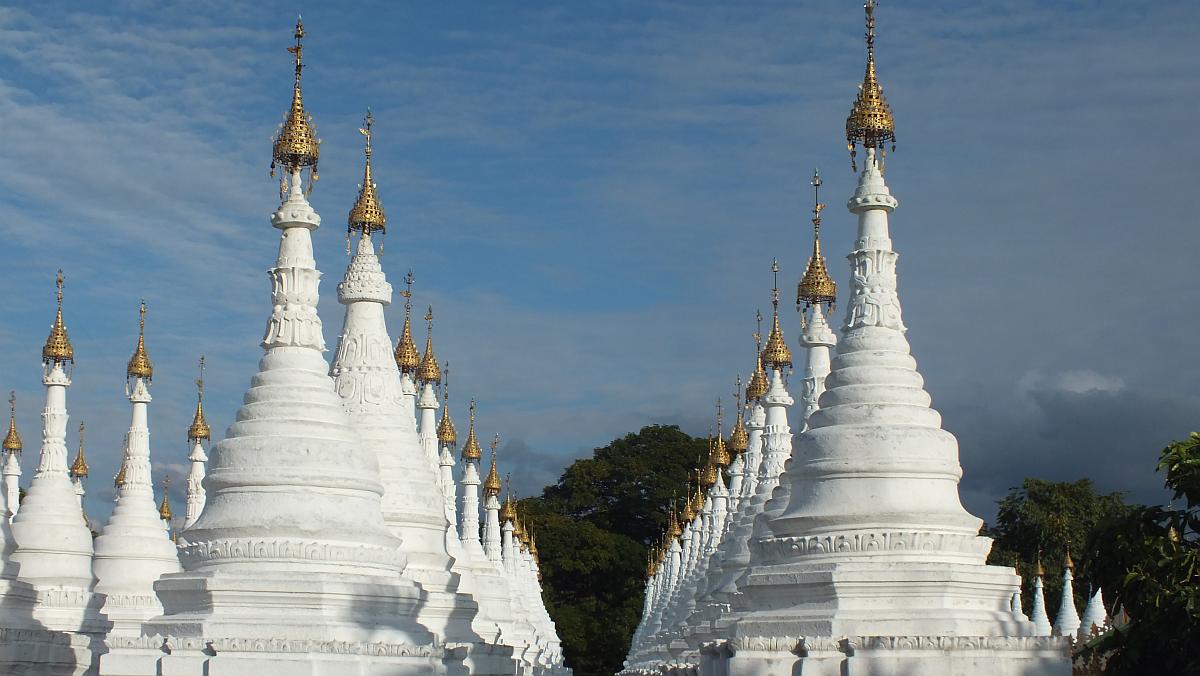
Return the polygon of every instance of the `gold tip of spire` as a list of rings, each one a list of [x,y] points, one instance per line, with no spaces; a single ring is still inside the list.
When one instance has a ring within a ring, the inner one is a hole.
[[[482,451],[476,436],[475,427],[476,401],[473,398],[470,403],[470,423],[468,435],[462,453],[462,458],[467,461],[479,461],[482,457]]]
[[[892,111],[883,94],[883,88],[878,82],[874,55],[875,23],[874,18],[875,0],[866,0],[864,5],[866,21],[867,64],[863,82],[846,122],[846,136],[848,149],[851,155],[853,168],[857,144],[864,148],[882,150],[889,141],[894,151],[895,143],[894,121]]]
[[[352,232],[356,230],[368,235],[376,231],[386,234],[386,217],[381,202],[377,196],[377,185],[373,182],[371,158],[372,150],[371,146],[373,118],[369,108],[364,119],[364,125],[358,130],[365,138],[364,150],[365,160],[363,178],[357,198],[348,216],[348,231]]]
[[[397,365],[403,373],[415,374],[421,363],[421,356],[412,337],[411,322],[411,311],[412,285],[414,281],[413,273],[410,269],[405,277],[406,290],[399,292],[405,299],[405,317],[401,336],[397,342],[395,350],[395,358]]]
[[[206,363],[205,357],[202,354],[199,361],[200,377],[196,380],[197,392],[197,404],[192,423],[188,430],[187,437],[189,441],[193,443],[203,440],[211,440],[211,431],[204,414],[203,403],[204,374]]]
[[[128,363],[127,378],[142,378],[150,381],[153,376],[153,367],[145,348],[144,337],[146,306],[144,299],[140,302],[139,313],[139,334],[136,349]]]
[[[441,419],[438,424],[436,431],[439,442],[443,445],[452,448],[457,444],[457,433],[456,428],[451,418],[449,410],[449,383],[450,367],[448,361],[444,364],[444,379],[442,383],[443,406]]]
[[[10,407],[10,426],[2,444],[2,451],[10,453],[20,453],[23,447],[22,440],[16,427],[15,422],[15,391],[11,391],[9,399]]]
[[[123,458],[119,471],[114,477],[114,488],[119,489],[125,484],[126,478],[126,462]]]
[[[720,400],[718,398],[717,407],[717,431],[713,448],[710,455],[710,463],[720,468],[729,465],[731,461],[731,457],[727,449],[723,435],[723,413]]]
[[[79,442],[78,451],[70,470],[71,475],[76,478],[85,478],[89,476],[89,467],[85,459],[84,446],[84,439],[85,425],[80,422],[79,429]]]
[[[172,513],[169,501],[169,491],[170,477],[166,475],[163,480],[163,496],[159,508],[160,519],[169,522],[172,518]]]
[[[767,376],[763,363],[761,336],[761,327],[762,317],[761,312],[756,311],[756,319],[758,323],[758,328],[753,334],[756,347],[756,366],[751,378],[747,385],[746,394],[748,402],[757,401],[765,395],[769,388]]]
[[[273,143],[272,166],[272,176],[277,165],[289,174],[299,171],[304,167],[311,167],[313,180],[317,180],[317,166],[319,158],[320,140],[316,137],[314,125],[311,116],[305,111],[302,98],[301,83],[303,65],[302,58],[302,40],[306,35],[301,19],[298,18],[294,34],[296,44],[287,50],[294,56],[295,68],[295,77],[292,104]]]
[[[428,329],[425,351],[420,364],[417,370],[417,378],[423,382],[432,383],[439,383],[441,378],[440,370],[438,362],[433,350],[432,341],[433,311],[430,305],[425,316]]]
[[[748,448],[748,433],[745,427],[742,414],[743,410],[742,401],[742,385],[740,375],[736,379],[735,392],[736,407],[735,410],[735,423],[728,440],[728,448],[730,453],[735,457],[745,452]]]
[[[777,280],[779,269],[777,260],[773,260],[772,269],[776,279],[772,293],[773,315],[773,324],[764,349],[762,353],[762,360],[764,364],[778,370],[792,367],[792,355],[783,335],[780,325],[778,308],[779,300],[779,292]]]
[[[814,237],[813,253],[809,260],[804,274],[797,288],[797,309],[804,310],[814,305],[825,304],[832,308],[836,301],[836,284],[829,276],[825,260],[820,247],[820,235],[821,213],[826,206],[819,201],[819,188],[823,184],[818,171],[814,171],[810,184],[814,187],[813,229]]]
[[[57,308],[56,317],[42,351],[43,362],[48,366],[54,364],[62,364],[68,362],[73,362],[73,348],[68,337],[62,314],[62,307],[64,278],[63,271],[59,269],[56,276],[57,296]]]
[[[1044,577],[1045,573],[1041,558],[1041,552],[1039,549],[1035,563],[1035,569],[1034,573],[1036,577]]]
[[[484,496],[498,496],[501,490],[501,483],[497,469],[497,450],[499,443],[499,434],[496,434],[490,445],[491,451],[491,466],[488,474],[483,483]]]
[[[1070,552],[1070,542],[1068,541],[1066,545],[1065,557],[1064,562],[1064,568],[1074,571],[1075,565]]]

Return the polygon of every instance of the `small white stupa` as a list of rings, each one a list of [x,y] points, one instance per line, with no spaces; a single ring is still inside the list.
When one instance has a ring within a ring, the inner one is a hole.
[[[192,422],[188,429],[187,440],[191,447],[188,457],[189,467],[186,490],[186,507],[184,528],[190,528],[202,513],[206,499],[206,495],[203,484],[208,458],[202,443],[211,440],[211,430],[205,416],[203,406],[203,398],[205,358],[202,354],[199,361],[200,376],[197,380],[197,403]]]
[[[181,571],[175,547],[163,526],[154,496],[149,443],[148,406],[152,399],[149,389],[153,376],[153,368],[145,347],[144,335],[146,304],[141,302],[138,343],[127,367],[126,393],[132,405],[132,421],[125,440],[122,464],[123,476],[117,491],[117,498],[111,517],[96,540],[93,570],[97,580],[96,591],[104,595],[103,613],[112,625],[110,636],[141,636],[141,623],[162,613],[162,607],[154,590],[154,584],[161,575]]]
[[[101,601],[93,592],[94,580],[92,572],[93,540],[67,465],[66,428],[67,423],[66,392],[71,383],[70,372],[74,365],[74,352],[62,317],[63,277],[60,270],[57,280],[58,309],[49,335],[42,351],[44,384],[46,388],[46,403],[43,412],[43,441],[39,464],[24,501],[13,520],[12,531],[17,547],[11,558],[19,567],[18,578],[37,589],[38,603],[34,616],[47,629],[100,634],[105,628],[98,612]]]
[[[3,479],[3,501],[4,512],[1,516],[7,524],[14,517],[20,506],[20,490],[19,483],[22,472],[20,465],[20,456],[23,445],[22,440],[16,426],[15,417],[16,394],[14,390],[9,396],[10,410],[10,425],[2,444],[2,449],[4,456],[2,473]]]

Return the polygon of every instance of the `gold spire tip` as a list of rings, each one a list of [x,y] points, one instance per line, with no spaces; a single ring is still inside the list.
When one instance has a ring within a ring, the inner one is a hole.
[[[84,446],[84,439],[85,425],[81,422],[79,426],[78,438],[79,442],[78,451],[71,468],[70,472],[73,477],[81,479],[89,476],[89,467],[85,459]]]
[[[802,311],[816,305],[825,304],[832,309],[836,301],[836,283],[829,277],[825,258],[820,249],[820,236],[821,214],[825,206],[819,200],[819,190],[823,183],[818,171],[814,171],[813,177],[810,182],[814,189],[813,228],[813,253],[809,260],[804,275],[797,286],[797,309]]]
[[[302,60],[303,46],[302,41],[306,34],[302,21],[298,16],[294,33],[295,45],[287,48],[294,58],[295,76],[293,96],[291,106],[273,142],[271,171],[272,177],[277,166],[290,175],[298,172],[305,167],[311,167],[312,181],[318,180],[317,169],[321,141],[316,137],[315,128],[311,116],[305,111],[302,98],[301,82],[304,65]]]
[[[464,444],[464,448],[462,454],[462,458],[467,461],[479,461],[482,457],[482,450],[478,442],[475,429],[476,407],[476,403],[473,398],[470,403],[469,412],[469,416],[470,422],[468,436]]]
[[[450,366],[447,360],[444,365],[444,370],[442,385],[443,406],[441,419],[439,422],[436,430],[439,442],[443,445],[452,448],[457,444],[457,432],[449,412],[449,382]]]
[[[499,495],[501,488],[501,483],[498,475],[497,466],[497,450],[501,436],[497,433],[494,437],[490,444],[491,452],[491,466],[488,474],[483,484],[483,488],[485,496],[495,496]]]
[[[49,335],[43,347],[42,356],[44,364],[48,366],[59,365],[69,362],[73,363],[73,348],[70,342],[64,322],[62,312],[64,278],[63,271],[59,269],[56,276],[56,293],[57,305],[56,316]]]
[[[201,355],[199,362],[199,378],[195,381],[197,388],[197,404],[192,423],[188,429],[187,436],[189,442],[196,443],[202,440],[211,440],[211,430],[206,420],[203,408],[204,374],[206,366],[205,356]]]
[[[428,383],[439,383],[441,379],[440,368],[436,357],[433,350],[432,341],[433,313],[432,306],[429,306],[425,318],[427,325],[427,342],[425,348],[425,353],[416,372],[418,380]]]
[[[766,366],[779,370],[792,367],[792,356],[789,348],[783,336],[779,320],[778,305],[779,301],[778,278],[779,266],[777,260],[773,260],[772,269],[775,279],[772,295],[773,311],[773,324],[768,336],[767,342],[762,352],[762,360]]]
[[[144,340],[145,318],[147,306],[143,298],[139,306],[139,334],[136,348],[128,363],[127,370],[127,378],[141,378],[151,380],[153,376],[153,367],[146,351]]]
[[[15,390],[10,392],[10,396],[8,400],[10,404],[10,426],[2,444],[2,451],[9,453],[20,453],[23,447],[23,443],[15,424],[15,405],[16,399]]]
[[[382,204],[377,194],[377,187],[373,180],[371,159],[372,151],[372,128],[374,119],[369,108],[359,131],[364,137],[364,174],[357,198],[348,216],[348,232],[359,231],[367,235],[377,231],[382,234],[386,234],[386,218]]]
[[[159,509],[160,520],[169,522],[173,517],[169,501],[169,494],[170,476],[164,476],[163,483],[163,497]]]
[[[852,109],[846,121],[846,133],[847,145],[852,161],[852,168],[856,170],[855,159],[857,145],[861,145],[864,150],[878,150],[882,154],[886,144],[890,143],[894,152],[896,139],[892,111],[883,94],[883,88],[877,80],[874,51],[875,29],[875,0],[866,0],[865,4],[867,61],[865,75]]]

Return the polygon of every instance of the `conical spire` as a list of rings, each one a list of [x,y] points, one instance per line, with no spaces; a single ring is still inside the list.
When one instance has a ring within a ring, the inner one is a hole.
[[[373,116],[368,108],[363,125],[358,131],[365,137],[364,152],[365,158],[364,173],[358,196],[348,216],[348,233],[359,231],[366,235],[377,231],[386,234],[386,217],[381,202],[378,197],[372,175],[371,154]]]
[[[84,437],[85,425],[80,422],[79,429],[79,442],[78,451],[70,470],[72,476],[76,478],[86,478],[89,474],[89,468],[85,458],[84,447]]]
[[[425,351],[417,371],[417,375],[418,379],[427,383],[439,383],[441,378],[439,365],[433,350],[432,341],[433,311],[430,305],[425,316],[428,330]]]
[[[412,335],[411,324],[412,293],[411,289],[414,279],[413,273],[410,269],[405,277],[406,289],[400,293],[405,299],[405,317],[402,332],[395,349],[395,358],[397,365],[403,373],[412,374],[416,372],[421,363],[421,356],[415,345]]]
[[[729,465],[732,460],[726,447],[723,435],[723,412],[721,402],[718,398],[717,405],[717,432],[712,450],[710,454],[709,464],[719,468]]]
[[[875,0],[865,0],[867,63],[863,82],[846,122],[846,132],[847,146],[852,158],[852,169],[857,171],[854,161],[856,154],[856,145],[860,145],[865,149],[878,149],[881,155],[886,143],[891,143],[893,151],[895,147],[895,138],[893,114],[883,94],[883,89],[877,80],[874,53],[874,16]]]
[[[762,360],[766,366],[779,370],[792,367],[792,358],[790,350],[785,340],[780,326],[778,309],[779,301],[778,277],[779,268],[777,260],[773,260],[772,271],[775,276],[775,282],[772,293],[773,315],[773,324],[764,349],[762,353]]]
[[[469,430],[462,454],[463,459],[469,461],[477,461],[481,459],[482,455],[482,451],[477,439],[475,429],[475,422],[476,404],[473,398],[470,403],[470,423]]]
[[[761,328],[762,316],[760,311],[756,311],[756,319],[758,326],[753,335],[756,347],[756,366],[746,390],[747,401],[757,401],[765,395],[769,388],[769,381],[763,363],[761,335]]]
[[[204,414],[203,405],[203,396],[205,361],[205,357],[202,355],[199,362],[200,376],[196,381],[197,391],[197,404],[192,423],[188,429],[187,436],[188,440],[193,443],[203,440],[211,440],[211,431]]]
[[[57,292],[57,308],[56,317],[42,351],[43,362],[48,366],[54,364],[73,363],[73,348],[69,340],[63,319],[62,308],[64,277],[61,268],[57,274],[56,280]]]
[[[169,491],[170,477],[166,475],[163,479],[163,496],[159,508],[159,516],[164,521],[170,521],[173,516],[169,502]]]
[[[4,452],[11,453],[20,453],[23,447],[22,440],[15,424],[15,391],[11,391],[9,400],[10,406],[10,425],[7,433],[3,441],[2,448]]]
[[[449,390],[448,383],[450,371],[448,361],[444,368],[444,380],[442,384],[443,398],[442,416],[436,429],[439,443],[445,446],[452,448],[457,444],[457,432],[454,424],[450,416],[449,407]]]
[[[139,311],[139,334],[136,349],[128,363],[127,370],[127,377],[131,379],[136,378],[142,378],[146,380],[151,380],[153,376],[153,367],[145,348],[144,337],[146,306],[143,298],[140,304]]]
[[[745,452],[748,448],[749,443],[747,431],[744,424],[742,412],[742,387],[740,375],[736,379],[735,394],[736,405],[735,414],[735,424],[728,439],[728,448],[730,453],[735,457]]]
[[[814,187],[813,229],[814,247],[804,275],[797,287],[797,308],[802,310],[817,304],[825,304],[832,308],[836,301],[836,284],[830,277],[827,270],[825,258],[821,252],[820,237],[821,213],[825,206],[819,200],[819,189],[822,183],[819,173],[815,170],[810,184]]]
[[[491,464],[490,469],[483,483],[483,491],[485,496],[498,496],[501,490],[501,483],[498,475],[497,466],[497,450],[499,443],[500,435],[496,433],[490,445],[491,451]]]
[[[516,506],[512,498],[511,479],[510,475],[506,475],[505,482],[506,486],[505,490],[506,496],[499,513],[499,518],[502,523],[509,521],[515,521],[517,518]]]
[[[300,171],[303,167],[311,167],[313,181],[318,180],[317,169],[321,141],[316,137],[315,130],[311,116],[305,111],[302,98],[301,81],[303,65],[302,58],[302,40],[306,34],[301,20],[298,18],[294,34],[296,44],[287,50],[293,54],[295,63],[295,79],[293,96],[291,106],[274,140],[271,169],[273,176],[276,166],[281,167],[287,175]]]

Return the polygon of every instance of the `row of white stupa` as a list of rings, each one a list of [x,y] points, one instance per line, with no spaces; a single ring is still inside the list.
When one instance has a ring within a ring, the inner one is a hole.
[[[437,421],[442,373],[432,347],[432,313],[424,356],[412,344],[410,291],[405,291],[405,327],[393,353],[383,314],[393,295],[373,246],[387,225],[371,174],[371,118],[367,118],[365,176],[348,224],[358,246],[337,289],[346,314],[332,366],[325,361],[311,237],[320,220],[301,187],[302,170],[315,172],[319,148],[300,90],[303,26],[296,24],[295,83],[291,108],[274,144],[273,161],[284,169],[283,201],[270,220],[281,233],[278,257],[271,270],[272,307],[262,345],[265,353],[227,436],[206,453],[203,443],[210,435],[200,398],[188,437],[192,447],[186,520],[173,542],[153,495],[147,415],[153,371],[142,333],[127,372],[132,412],[112,516],[94,541],[81,513],[80,486],[67,465],[65,402],[75,358],[63,320],[61,275],[58,312],[42,354],[46,395],[40,463],[23,500],[17,501],[20,443],[13,421],[5,461],[6,505],[13,519],[0,519],[3,566],[0,578],[0,673],[215,676],[226,674],[565,674],[558,636],[542,601],[536,543],[524,533],[510,497],[502,507],[493,443],[492,465],[482,484],[484,521],[480,525],[480,451],[472,412],[459,482],[453,479],[457,435],[446,408]]]
[[[1020,612],[1020,579],[1012,568],[986,565],[991,539],[980,535],[982,521],[966,512],[957,493],[961,473],[956,439],[943,428],[910,352],[897,291],[896,258],[889,230],[889,216],[899,205],[884,181],[884,149],[895,142],[894,121],[875,72],[874,0],[866,0],[867,70],[845,128],[853,164],[860,146],[866,155],[847,209],[857,217],[857,235],[850,253],[851,282],[841,334],[836,336],[826,316],[837,296],[818,241],[822,207],[818,197],[814,212],[814,249],[797,293],[805,355],[799,433],[793,436],[787,411],[794,402],[785,385],[793,360],[780,328],[777,284],[772,327],[747,387],[747,420],[740,409],[728,442],[717,436],[697,494],[690,495],[681,519],[671,513],[665,540],[651,559],[642,617],[634,636],[623,674],[779,675],[832,676],[877,674],[1066,676],[1071,670],[1069,651],[1075,635],[1105,623],[1101,592],[1095,592],[1081,622],[1072,601],[1070,568],[1057,628],[1050,627],[1038,577],[1032,622]]]

